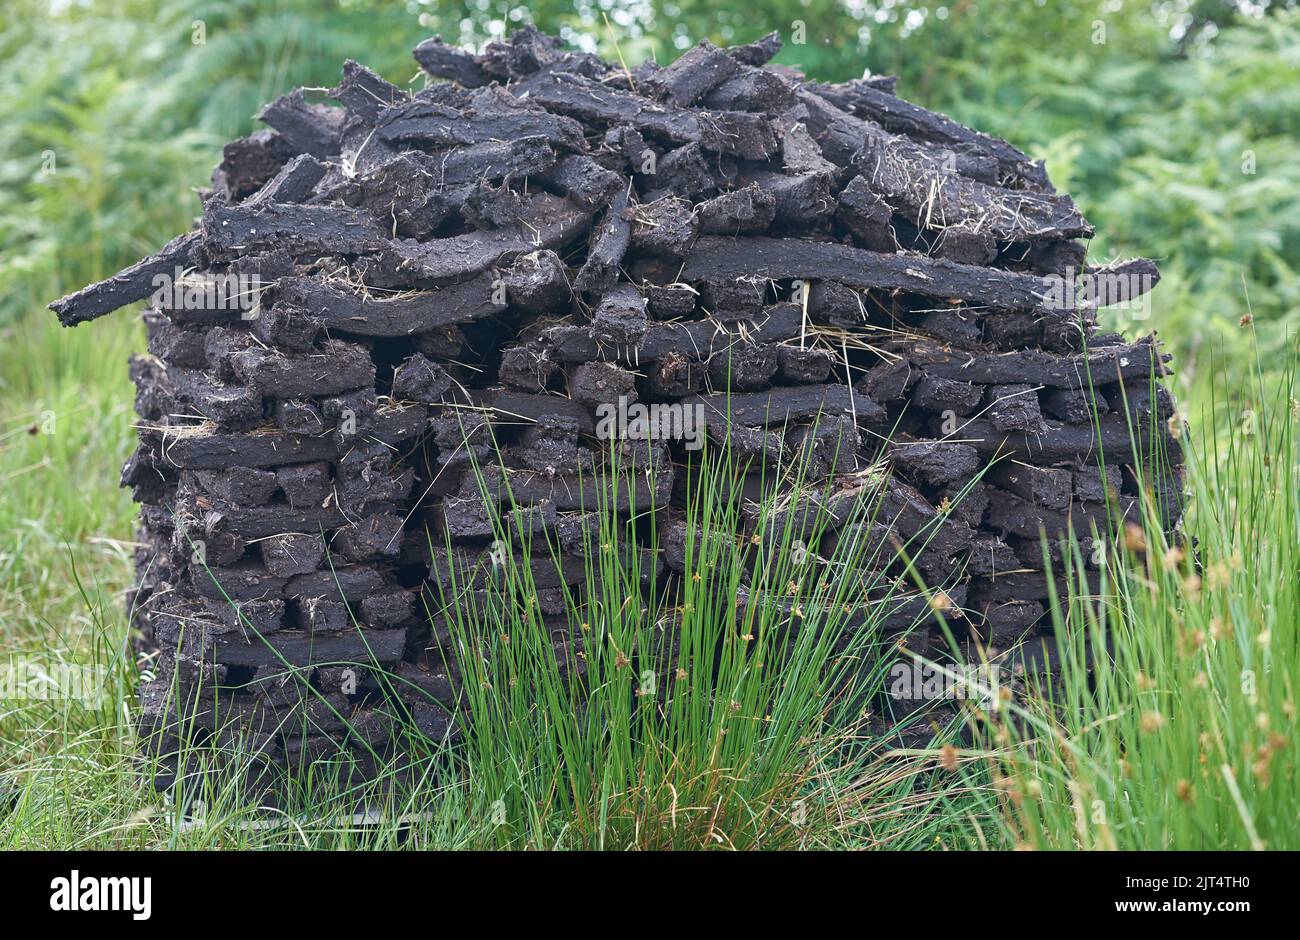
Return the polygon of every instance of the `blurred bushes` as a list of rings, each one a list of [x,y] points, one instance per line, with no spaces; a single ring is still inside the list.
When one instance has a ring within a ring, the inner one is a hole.
[[[0,118],[0,325],[68,291],[114,271],[184,230],[199,208],[193,190],[207,181],[225,140],[249,131],[259,104],[295,85],[331,86],[344,59],[357,56],[405,79],[416,71],[408,50],[423,34],[417,20],[401,7],[242,0],[184,0],[101,2],[68,5],[52,16],[50,2],[7,0],[0,22],[0,84],[6,99]]]

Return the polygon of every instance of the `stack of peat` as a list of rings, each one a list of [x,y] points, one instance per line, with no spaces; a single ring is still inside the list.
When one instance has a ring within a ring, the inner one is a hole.
[[[1136,298],[1155,278],[1149,261],[1087,269],[1088,222],[1021,150],[897,98],[889,78],[821,85],[769,61],[781,46],[776,36],[725,50],[703,42],[669,66],[614,67],[528,28],[473,55],[431,39],[413,53],[433,81],[413,95],[349,60],[328,105],[294,91],[261,111],[268,128],[226,146],[197,227],[139,264],[51,305],[67,326],[147,298],[148,355],[134,358],[140,445],[122,475],[142,507],[133,617],[159,653],[143,694],[143,724],[160,755],[183,738],[252,741],[271,768],[350,754],[366,773],[395,758],[397,718],[437,740],[456,733],[457,675],[435,581],[457,564],[476,587],[491,575],[493,525],[500,515],[563,546],[565,565],[531,558],[558,651],[573,655],[561,590],[582,580],[601,460],[613,450],[643,467],[616,507],[625,514],[654,504],[659,550],[647,568],[661,588],[683,573],[683,494],[693,458],[684,441],[610,439],[595,432],[601,403],[702,405],[709,435],[749,461],[753,481],[774,464],[800,461],[805,479],[851,491],[869,467],[890,467],[877,525],[947,601],[940,606],[965,641],[1000,650],[1042,631],[1049,588],[1040,534],[1115,537],[1117,519],[1138,513],[1140,469],[1172,526],[1177,522],[1179,459],[1158,345],[1095,331],[1096,306]],[[886,626],[918,654],[931,645],[934,602],[909,588],[887,610]],[[1074,291],[1080,274],[1106,282],[1105,291]],[[1154,479],[1150,450],[1165,454]]]

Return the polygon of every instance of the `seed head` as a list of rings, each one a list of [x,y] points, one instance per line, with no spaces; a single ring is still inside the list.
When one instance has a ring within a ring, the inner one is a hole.
[[[1141,717],[1141,730],[1147,733],[1153,733],[1158,731],[1165,725],[1165,718],[1157,711],[1152,710],[1143,713]]]
[[[1129,522],[1125,525],[1124,538],[1124,543],[1127,549],[1132,552],[1138,554],[1146,553],[1147,546],[1145,534],[1141,527],[1135,523]]]
[[[1165,552],[1162,562],[1165,571],[1171,571],[1177,568],[1181,563],[1185,557],[1183,552],[1178,546],[1173,546]]]

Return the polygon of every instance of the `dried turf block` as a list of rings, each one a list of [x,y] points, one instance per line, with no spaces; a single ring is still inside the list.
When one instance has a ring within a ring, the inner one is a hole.
[[[550,170],[539,174],[544,181],[556,188],[572,202],[589,211],[603,209],[610,204],[618,192],[626,189],[626,182],[622,176],[603,166],[591,157],[584,154],[572,154],[559,159]]]
[[[958,416],[970,415],[978,406],[984,395],[984,387],[965,382],[956,381],[927,373],[921,376],[913,391],[911,401],[917,408],[934,413],[950,412]]]
[[[572,400],[594,407],[603,403],[616,403],[621,397],[630,403],[636,401],[635,382],[631,373],[611,363],[595,362],[579,365],[570,373],[569,393]]]
[[[706,370],[703,364],[678,351],[669,351],[655,361],[649,368],[648,383],[650,390],[656,395],[674,398],[681,398],[699,391],[702,386]]]
[[[418,352],[395,370],[391,394],[395,399],[433,403],[438,401],[451,389],[452,381],[443,368]]]
[[[382,108],[395,106],[409,99],[407,93],[388,82],[369,69],[353,60],[348,60],[344,63],[340,84],[329,92],[330,96],[344,105],[351,114],[372,125]]]
[[[699,231],[706,235],[762,233],[769,228],[776,216],[776,200],[772,194],[754,183],[744,188],[723,194],[700,205],[697,210],[699,221]]]
[[[781,344],[777,348],[778,368],[781,380],[785,382],[803,384],[813,384],[825,382],[829,376],[835,361],[832,352],[821,348],[800,348]]]
[[[932,486],[940,486],[958,480],[968,480],[979,471],[981,463],[978,453],[971,447],[965,444],[936,441],[923,441],[893,444],[889,451],[892,463],[917,482]]]
[[[530,196],[513,223],[495,229],[483,230],[422,242],[410,240],[393,243],[391,249],[401,258],[400,267],[423,281],[441,283],[459,280],[513,260],[517,256],[542,248],[557,249],[565,247],[589,228],[591,213],[561,198],[543,193]]]
[[[299,435],[319,435],[325,431],[325,422],[319,407],[309,400],[302,399],[276,400],[273,410],[274,423],[280,430]]]
[[[163,434],[163,459],[167,465],[200,469],[220,469],[235,461],[250,467],[271,467],[338,458],[347,450],[347,444],[330,438],[260,429],[250,434],[180,430]],[[369,431],[362,436],[394,443],[418,435],[425,427],[427,416],[424,408],[411,407],[379,412]]]
[[[475,88],[486,84],[491,80],[489,75],[485,73],[472,54],[444,43],[439,35],[420,43],[412,53],[422,69],[434,77],[450,79],[467,88]]]
[[[264,395],[280,398],[344,391],[368,385],[374,386],[375,367],[367,351],[363,347],[328,339],[317,351],[303,355],[288,356],[269,349],[253,348],[233,354],[231,362],[235,375],[242,381],[257,388]]]
[[[258,119],[278,131],[281,137],[295,152],[323,160],[336,156],[339,152],[344,116],[344,110],[307,102],[303,89],[296,89],[265,106],[258,115]]]
[[[657,258],[679,260],[687,254],[698,236],[700,229],[700,216],[688,200],[675,195],[666,195],[647,203],[636,206],[632,214],[632,224],[630,236],[631,247],[639,254]]]
[[[380,513],[368,516],[339,530],[330,544],[350,561],[363,562],[386,556],[396,556],[400,548],[403,519],[396,515]]]
[[[689,316],[695,309],[697,292],[687,286],[669,286],[665,287],[651,286],[646,291],[648,313],[656,320],[671,320]]]
[[[768,387],[777,372],[778,364],[778,347],[770,344],[740,344],[733,345],[711,357],[707,365],[711,387],[716,391],[730,388],[740,391],[755,391]]]
[[[1001,431],[1017,430],[1032,431],[1044,426],[1035,386],[1019,384],[1009,385],[989,385],[986,394],[986,406],[983,411],[995,428]]]
[[[671,352],[700,359],[716,355],[736,342],[779,342],[797,337],[803,325],[799,310],[791,304],[783,304],[768,309],[756,317],[725,323],[715,319],[649,324],[638,342],[624,346],[598,344],[590,329],[568,326],[554,327],[544,331],[542,337],[554,360],[561,363],[576,363],[602,359],[618,359],[634,365],[656,361]],[[629,312],[628,320],[635,326],[637,322],[634,313]]]
[[[227,143],[223,148],[223,159],[213,175],[214,187],[226,202],[235,202],[256,191],[272,178],[294,154],[292,149],[274,130],[262,129],[247,137]]]
[[[677,106],[691,105],[699,98],[733,76],[740,68],[739,63],[705,39],[700,44],[689,50],[670,65],[655,72],[645,83],[652,94]]]
[[[268,572],[277,577],[289,577],[313,572],[319,567],[324,555],[324,544],[319,535],[299,534],[274,535],[260,540],[257,544],[264,564]]]
[[[1061,356],[1035,350],[1028,350],[976,356],[922,342],[911,345],[908,356],[929,375],[960,381],[984,384],[1022,383],[1064,389],[1080,389],[1107,384],[1122,379],[1143,379],[1164,374],[1163,363],[1167,357],[1161,356],[1151,339],[1147,338],[1134,343],[1090,349],[1085,355]]]
[[[705,107],[716,110],[757,111],[773,114],[781,113],[794,104],[796,95],[790,85],[775,73],[758,68],[744,67],[703,96],[701,100]],[[733,50],[728,50],[728,54],[735,58]]]
[[[598,345],[631,346],[639,344],[647,331],[646,302],[636,289],[629,286],[623,286],[611,292],[603,298],[592,318],[591,337]]]
[[[441,288],[388,295],[359,293],[349,285],[308,277],[286,279],[279,283],[275,307],[286,306],[309,315],[331,330],[360,336],[399,337],[428,331],[451,324],[467,323],[504,311],[506,301],[494,290],[494,277],[484,276]]]
[[[785,449],[802,468],[807,479],[813,480],[850,474],[858,469],[858,453],[861,446],[861,437],[852,415],[823,416],[808,425],[800,425],[785,432]]]
[[[906,291],[930,298],[962,301],[998,308],[1034,308],[1045,302],[1047,289],[1040,279],[1017,273],[926,258],[864,251],[833,243],[756,237],[729,239],[702,236],[682,271],[682,278],[761,276],[772,278],[830,278],[853,287],[891,291]]]
[[[627,191],[619,191],[611,201],[599,225],[593,233],[587,257],[574,282],[574,289],[582,293],[602,294],[617,282],[618,268],[631,241],[631,223]]]
[[[1073,489],[1075,497],[1081,500],[1100,503],[1118,501],[1122,482],[1122,473],[1118,467],[1110,466],[1079,467],[1073,471]]]
[[[528,253],[517,258],[505,278],[509,304],[528,313],[537,314],[558,311],[566,305],[571,293],[568,278],[563,264],[553,251],[545,250]]]
[[[211,655],[214,662],[229,666],[254,667],[276,667],[286,662],[304,666],[328,663],[354,663],[358,665],[384,665],[400,660],[405,650],[406,630],[345,630],[335,633],[283,631],[258,641],[248,642],[237,639],[218,638]]]
[[[510,107],[502,105],[501,99],[496,99],[485,108],[462,110],[424,100],[414,100],[380,110],[375,123],[376,132],[381,139],[391,144],[412,145],[441,149],[490,141],[506,141],[535,136],[543,137],[554,147],[577,152],[585,150],[581,126],[567,118],[524,106]]]
[[[213,471],[193,471],[192,478],[198,487],[211,496],[229,503],[245,506],[258,506],[269,502],[279,484],[276,474],[269,471],[247,467],[235,466],[227,470]]]
[[[101,316],[127,304],[147,298],[158,288],[154,278],[160,275],[167,276],[188,265],[190,252],[198,245],[199,237],[197,233],[188,233],[173,239],[156,254],[137,263],[102,282],[94,284],[49,305],[64,326],[72,326]]]
[[[985,478],[1000,487],[1040,506],[1056,509],[1065,509],[1071,501],[1072,478],[1069,470],[1040,467],[1014,460],[1005,460],[995,463],[986,473]]]
[[[299,205],[270,203],[246,208],[241,206],[217,207],[205,214],[202,228],[204,248],[215,255],[232,256],[259,250],[286,248],[293,254],[357,254],[380,249],[388,243],[385,234],[373,216],[364,210],[324,205]]]
[[[788,389],[751,393],[721,393],[685,398],[684,405],[704,405],[706,421],[724,420],[748,426],[773,426],[826,414],[852,414],[859,423],[872,424],[884,419],[884,411],[864,394],[840,385],[811,385]]]

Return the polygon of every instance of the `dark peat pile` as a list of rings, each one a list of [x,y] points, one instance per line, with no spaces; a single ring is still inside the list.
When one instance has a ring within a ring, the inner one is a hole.
[[[596,469],[612,450],[640,468],[617,508],[626,514],[656,507],[642,567],[666,591],[683,572],[682,492],[697,441],[598,434],[602,407],[681,405],[752,468],[740,493],[759,500],[762,468],[797,461],[807,481],[850,490],[869,468],[888,468],[876,525],[946,599],[942,609],[965,642],[998,650],[1043,640],[1049,584],[1040,533],[1057,559],[1063,532],[1113,539],[1151,497],[1171,528],[1180,514],[1177,421],[1154,337],[1131,342],[1095,328],[1098,306],[1137,300],[1157,278],[1150,261],[1088,266],[1089,223],[1020,149],[902,100],[887,77],[824,85],[769,61],[781,46],[776,36],[725,50],[703,42],[666,68],[649,62],[629,72],[527,28],[475,55],[430,39],[413,52],[431,81],[412,94],[350,60],[325,102],[297,90],[264,107],[264,129],[226,145],[195,228],[129,269],[51,305],[69,327],[147,299],[148,354],[133,358],[140,442],[121,477],[141,506],[133,621],[153,651],[140,719],[154,752],[167,756],[186,734],[219,744],[239,734],[274,768],[349,754],[371,775],[399,752],[398,722],[439,740],[457,734],[458,682],[445,611],[430,584],[454,567],[476,591],[492,577],[494,528],[503,517],[559,545],[564,563],[533,557],[542,609],[562,660],[581,670],[580,648],[564,615],[563,588],[580,586],[598,498]],[[885,612],[885,623],[912,652],[927,653],[933,634],[932,605],[913,587]]]

